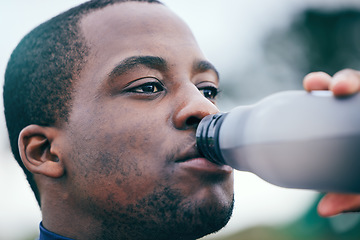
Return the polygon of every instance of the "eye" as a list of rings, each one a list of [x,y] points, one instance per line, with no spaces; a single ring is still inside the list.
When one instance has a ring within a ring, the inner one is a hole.
[[[128,90],[130,91],[129,92],[139,93],[150,94],[157,93],[164,90],[164,88],[160,83],[154,82],[148,82],[146,83],[141,85],[133,88]]]
[[[211,100],[214,100],[218,94],[219,92],[219,90],[217,88],[210,86],[207,87],[199,88],[199,90],[204,96],[205,97]]]

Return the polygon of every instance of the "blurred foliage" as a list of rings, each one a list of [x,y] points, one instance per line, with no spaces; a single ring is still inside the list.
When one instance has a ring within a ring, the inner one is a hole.
[[[304,74],[314,71],[324,71],[330,74],[333,74],[338,71],[345,68],[349,68],[360,69],[360,15],[359,11],[353,9],[320,11],[315,9],[309,9],[299,16],[291,25],[289,29],[274,31],[264,42],[265,57],[269,63],[281,64],[287,66],[294,71]]]
[[[240,59],[237,67],[233,71],[224,74],[222,83],[223,93],[221,97],[223,104],[227,110],[240,104],[251,104],[270,94],[280,91],[302,89],[302,81],[304,76],[308,73],[314,71],[325,71],[331,75],[340,70],[346,68],[360,69],[360,13],[355,9],[331,9],[326,10],[312,9],[308,9],[298,14],[287,28],[274,28],[270,32],[261,42],[259,51],[256,50],[249,59],[241,59],[242,53],[238,53]]]

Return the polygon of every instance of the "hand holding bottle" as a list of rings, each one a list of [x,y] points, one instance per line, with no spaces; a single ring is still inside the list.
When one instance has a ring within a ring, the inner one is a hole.
[[[308,74],[304,79],[303,83],[304,87],[307,91],[320,90],[331,90],[335,96],[341,96],[350,95],[360,91],[360,72],[353,70],[347,69],[337,72],[333,77],[323,72],[316,72]],[[326,217],[332,216],[340,213],[354,211],[360,211],[360,194],[348,194],[328,193],[321,201],[318,206],[318,213],[323,216]]]

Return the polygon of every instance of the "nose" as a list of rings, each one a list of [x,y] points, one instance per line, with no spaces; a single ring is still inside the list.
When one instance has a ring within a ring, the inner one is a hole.
[[[216,105],[202,95],[198,89],[195,86],[187,90],[186,93],[181,94],[181,96],[177,102],[177,106],[174,113],[172,118],[175,128],[182,130],[192,128],[196,128],[201,120],[201,119],[210,114],[215,114],[219,112],[219,111]]]

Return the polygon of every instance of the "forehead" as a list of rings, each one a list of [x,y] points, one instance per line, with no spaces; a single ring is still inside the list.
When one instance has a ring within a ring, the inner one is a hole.
[[[139,2],[124,2],[111,5],[91,13],[84,17],[81,21],[81,28],[88,43],[93,50],[101,48],[109,48],[109,44],[116,44],[118,49],[122,46],[123,50],[132,49],[136,49],[140,50],[151,47],[148,43],[155,43],[154,45],[178,38],[179,41],[183,40],[183,44],[195,43],[192,33],[185,23],[164,5],[155,3]]]

